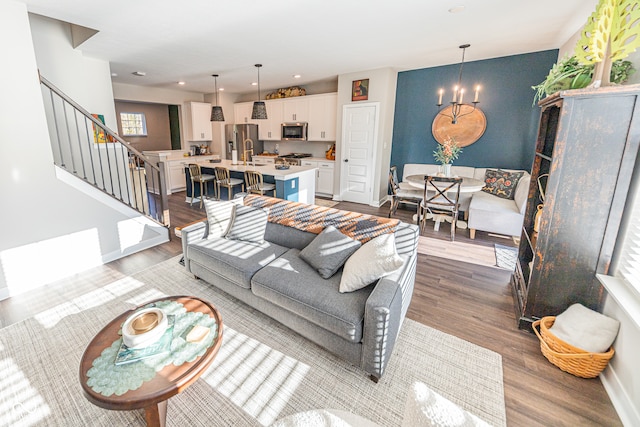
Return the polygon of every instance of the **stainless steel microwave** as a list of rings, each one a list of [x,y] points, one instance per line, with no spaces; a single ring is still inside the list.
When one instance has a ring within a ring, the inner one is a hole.
[[[281,128],[281,139],[284,141],[306,141],[308,136],[308,122],[296,122],[294,123],[282,123]]]

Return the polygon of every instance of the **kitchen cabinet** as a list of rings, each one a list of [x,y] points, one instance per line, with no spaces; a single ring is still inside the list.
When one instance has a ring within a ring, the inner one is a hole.
[[[301,166],[309,166],[316,167],[316,194],[327,196],[333,196],[334,167],[334,161],[301,160]]]
[[[562,91],[540,101],[541,111],[527,204],[515,271],[512,281],[519,327],[530,330],[533,321],[542,317],[559,315],[573,303],[579,303],[600,312],[605,292],[595,275],[608,273],[640,143],[640,108],[640,92],[637,85],[575,90]]]
[[[193,102],[189,102],[185,104],[187,123],[187,140],[195,142],[208,141],[212,141],[212,128],[210,120],[211,110],[211,104],[207,103]]]
[[[168,177],[167,184],[169,189],[171,193],[186,190],[186,183],[185,166],[190,162],[187,160],[173,160],[167,162],[166,170],[168,171]]]
[[[283,122],[308,122],[309,104],[308,100],[306,96],[289,98],[284,100],[283,105]]]
[[[258,124],[262,121],[256,120],[252,120],[251,118],[253,107],[253,102],[245,102],[239,103],[234,104],[234,123],[238,124],[247,123],[251,123]]]
[[[262,164],[275,164],[275,160],[277,156],[262,156],[256,155],[252,157],[252,158],[255,163]]]
[[[337,93],[310,96],[308,99],[308,141],[336,141],[336,126],[337,104]]]
[[[269,141],[281,141],[281,125],[283,121],[283,100],[270,100],[265,102],[267,113],[267,119],[257,121],[259,129],[259,139]]]

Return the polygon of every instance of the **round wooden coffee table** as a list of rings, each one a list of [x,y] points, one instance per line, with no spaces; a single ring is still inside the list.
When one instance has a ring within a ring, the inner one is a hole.
[[[179,302],[190,312],[201,312],[215,319],[218,326],[217,336],[212,344],[202,356],[198,357],[192,362],[186,362],[179,366],[169,364],[156,373],[155,377],[149,381],[145,381],[137,390],[130,390],[119,396],[114,394],[110,396],[105,396],[93,390],[87,383],[88,379],[87,373],[92,366],[94,360],[100,356],[103,350],[111,346],[119,337],[118,332],[122,324],[132,313],[141,307],[127,311],[114,319],[100,331],[88,345],[82,357],[80,364],[80,381],[86,398],[92,403],[103,408],[113,410],[131,410],[144,408],[146,421],[148,426],[164,426],[166,421],[167,399],[181,392],[198,379],[214,359],[222,343],[222,334],[223,326],[221,317],[217,309],[207,302],[196,297],[190,296],[169,296],[145,303],[145,306],[153,302],[169,300]]]

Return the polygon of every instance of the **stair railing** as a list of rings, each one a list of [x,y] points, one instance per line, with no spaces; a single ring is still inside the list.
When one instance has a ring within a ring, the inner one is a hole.
[[[134,209],[162,225],[169,226],[169,215],[164,162],[154,163],[102,123],[99,116],[89,113],[40,74],[41,85],[55,165],[67,171],[108,195]]]

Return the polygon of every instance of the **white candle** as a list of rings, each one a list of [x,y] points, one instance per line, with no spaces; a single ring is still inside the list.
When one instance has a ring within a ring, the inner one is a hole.
[[[474,102],[478,102],[479,96],[479,94],[480,86],[476,86],[475,91],[475,95]]]
[[[442,101],[444,90],[442,89],[439,90],[439,95],[438,106],[442,105]]]
[[[451,101],[455,103],[457,100],[458,86],[456,86],[454,87],[453,96],[453,101]]]
[[[462,89],[464,88],[460,89],[460,93],[459,104],[462,104],[463,103],[463,99],[464,89]]]

